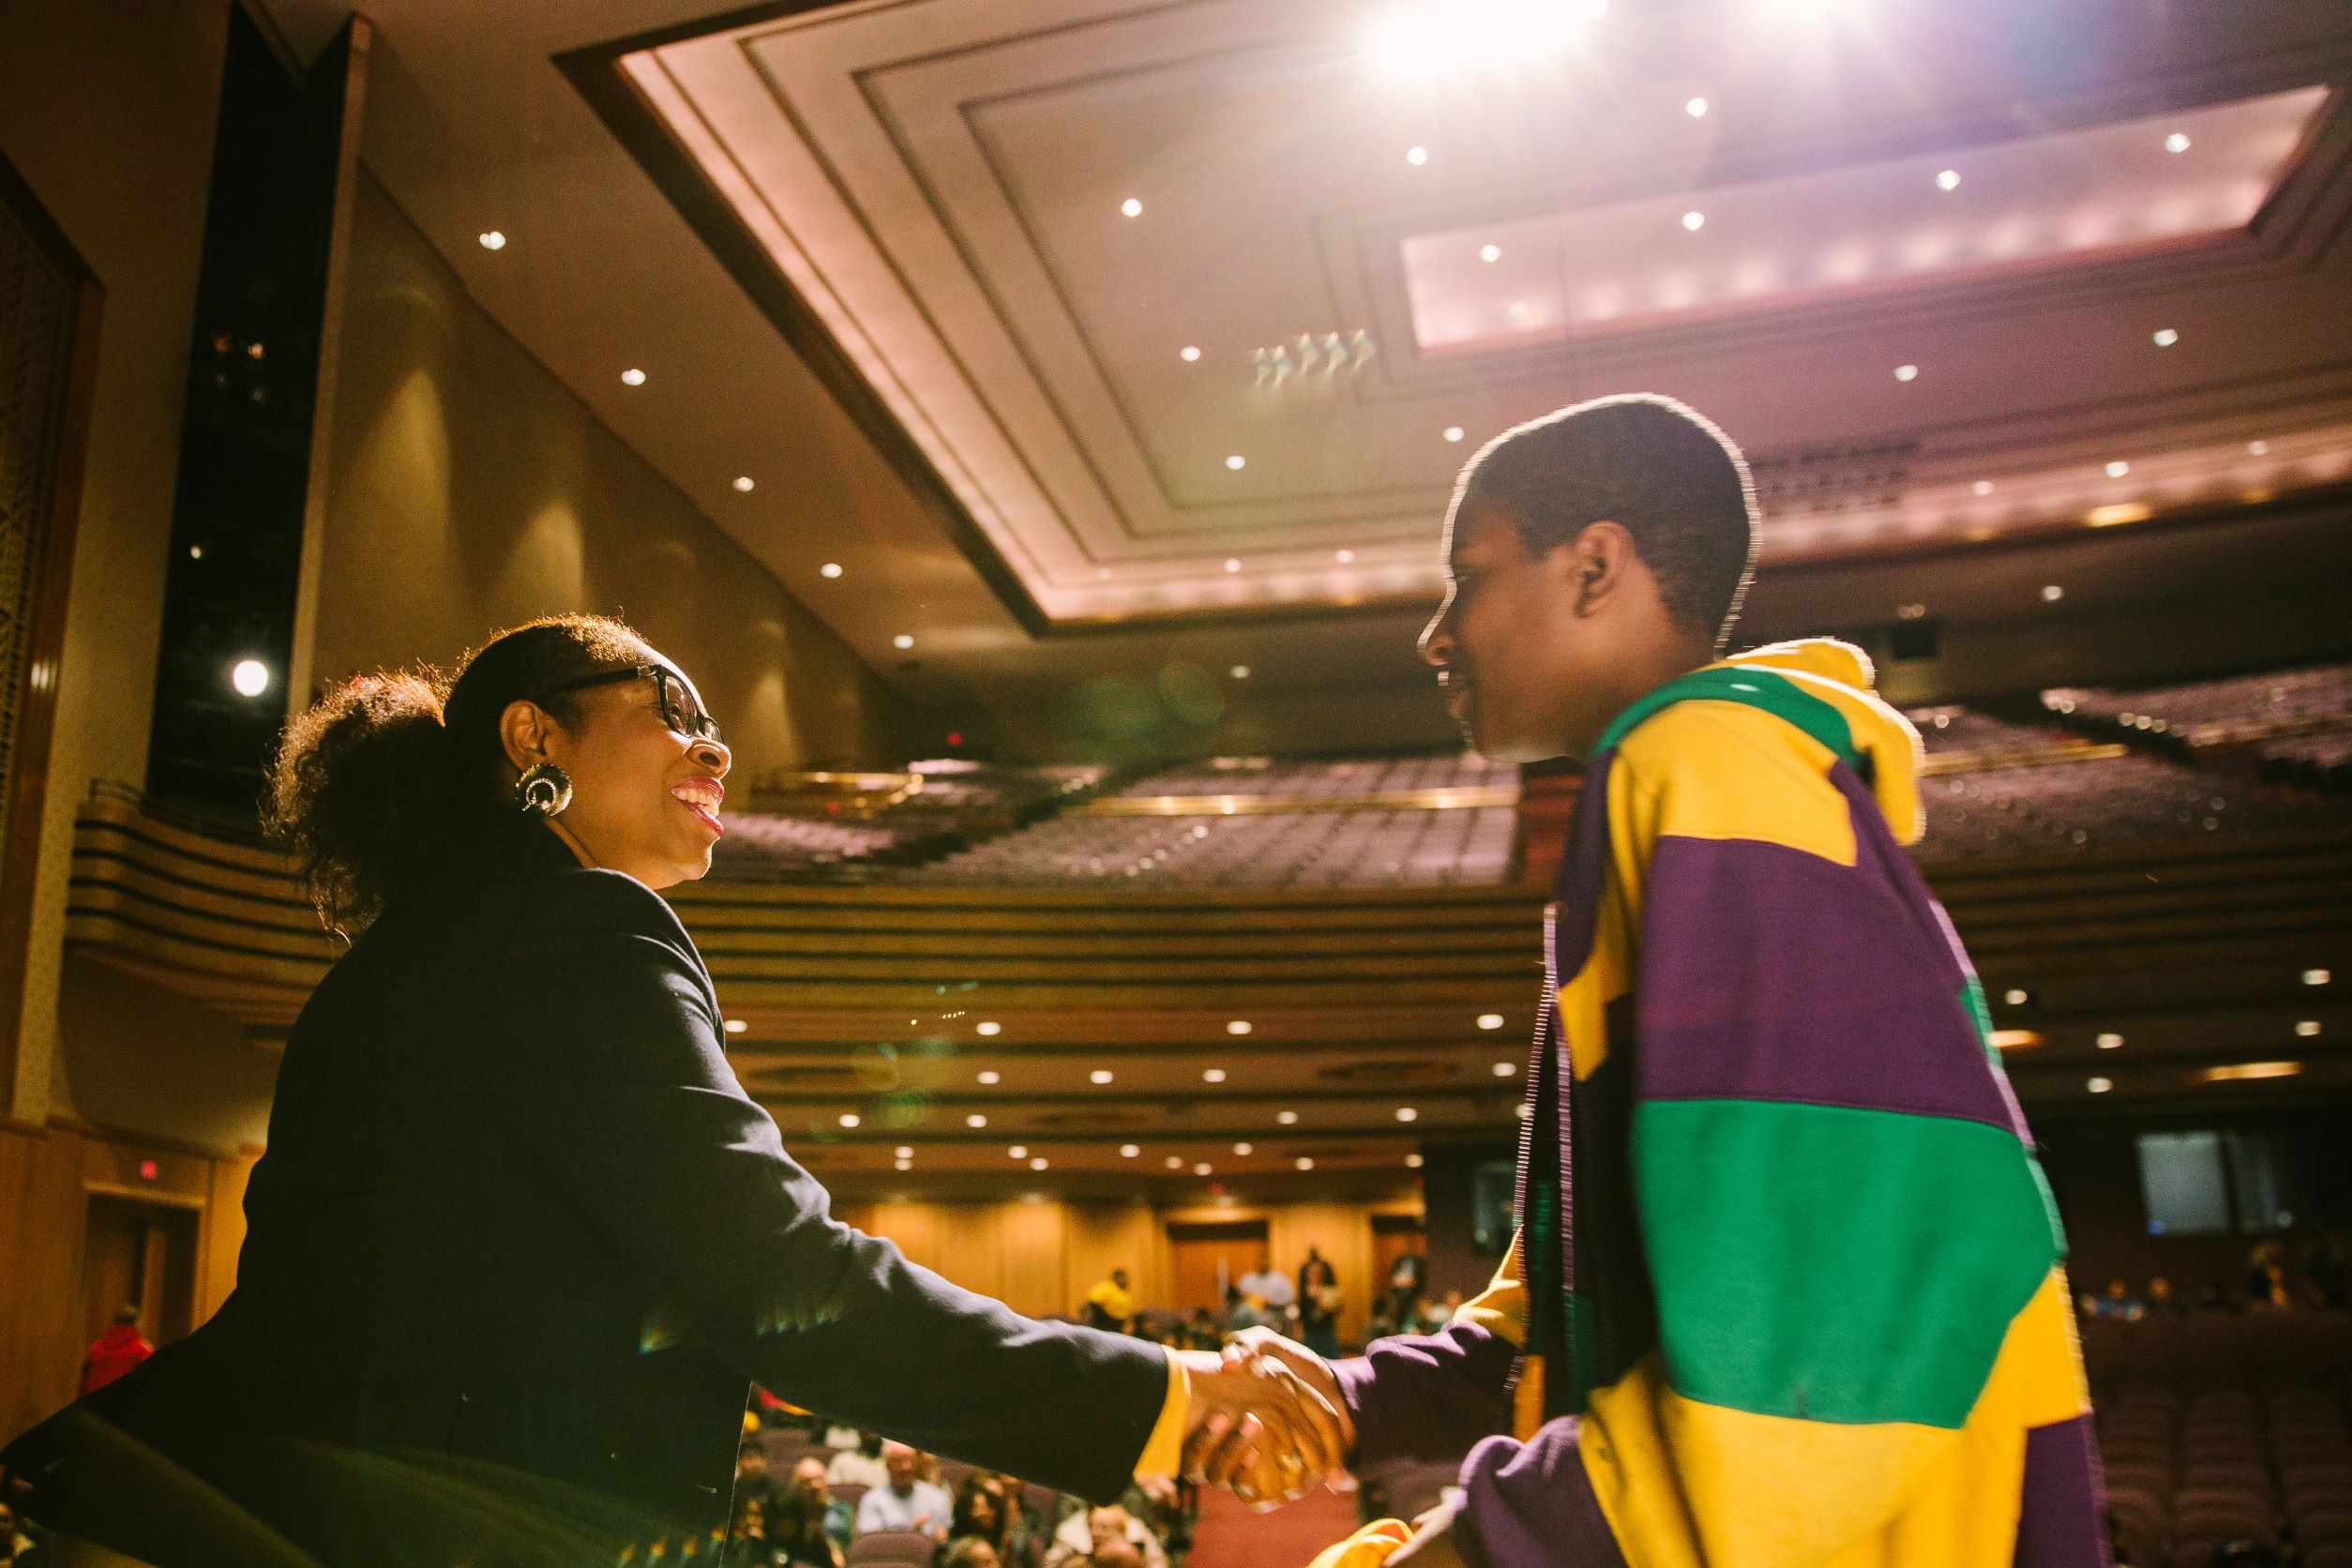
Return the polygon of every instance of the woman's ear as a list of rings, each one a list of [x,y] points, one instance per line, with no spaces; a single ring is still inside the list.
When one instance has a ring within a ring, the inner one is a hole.
[[[535,703],[526,699],[518,699],[507,705],[501,715],[499,730],[503,751],[508,762],[519,773],[536,763],[550,760],[548,742],[554,724],[550,716]]]

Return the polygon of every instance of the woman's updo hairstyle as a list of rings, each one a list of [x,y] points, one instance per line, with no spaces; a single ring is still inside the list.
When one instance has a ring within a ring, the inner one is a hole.
[[[545,697],[552,686],[647,659],[647,644],[626,624],[609,617],[567,613],[501,631],[464,658],[454,675],[430,667],[355,675],[338,684],[287,728],[272,773],[264,823],[274,839],[296,857],[299,872],[326,928],[348,936],[369,924],[410,882],[437,865],[458,841],[519,812],[510,793],[515,773],[505,754],[498,725],[505,708],[517,700],[539,701],[561,724],[578,720],[574,696]]]

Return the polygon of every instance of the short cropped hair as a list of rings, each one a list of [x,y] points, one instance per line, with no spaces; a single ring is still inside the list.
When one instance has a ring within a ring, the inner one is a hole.
[[[1677,625],[1711,637],[1720,648],[1739,611],[1754,565],[1759,517],[1749,470],[1738,447],[1711,422],[1677,400],[1655,394],[1626,394],[1575,404],[1506,430],[1481,448],[1462,470],[1451,506],[1455,528],[1473,505],[1491,505],[1510,514],[1530,554],[1545,555],[1597,520],[1613,520],[1625,528],[1656,580],[1666,610]]]

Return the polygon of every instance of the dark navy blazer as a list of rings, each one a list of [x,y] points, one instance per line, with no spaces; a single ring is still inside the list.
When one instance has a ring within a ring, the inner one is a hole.
[[[1164,1404],[1168,1371],[1157,1347],[1072,1326],[1031,1321],[907,1261],[893,1244],[841,1225],[725,1062],[717,1001],[701,957],[667,902],[626,874],[585,868],[541,825],[522,821],[486,828],[477,845],[389,907],[324,977],[290,1033],[263,1156],[252,1172],[236,1290],[205,1326],[16,1442],[1,1459],[38,1487],[30,1514],[158,1563],[608,1562],[724,1525],[749,1381],[838,1420],[1093,1499],[1119,1494]]]

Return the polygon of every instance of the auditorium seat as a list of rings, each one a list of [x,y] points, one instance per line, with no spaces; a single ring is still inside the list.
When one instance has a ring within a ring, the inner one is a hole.
[[[853,1537],[847,1550],[846,1562],[852,1568],[930,1568],[937,1545],[927,1534],[913,1530],[877,1530]]]

